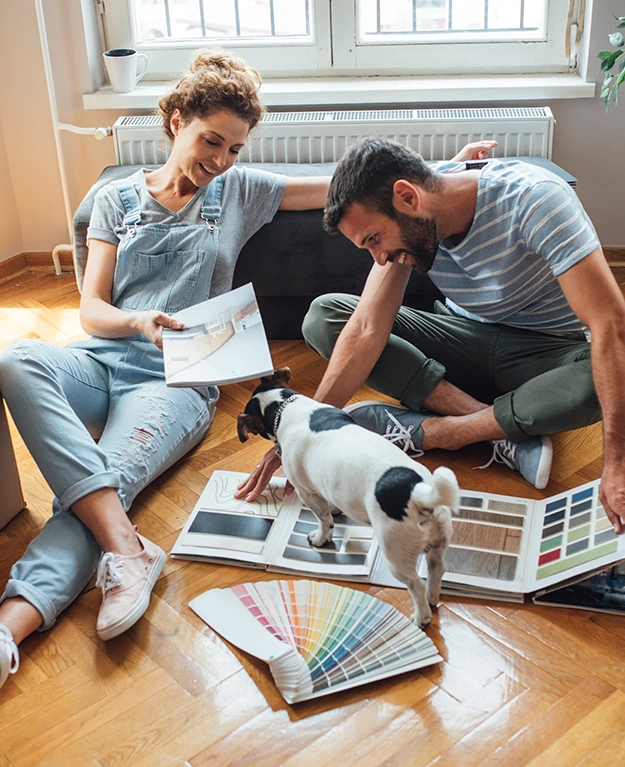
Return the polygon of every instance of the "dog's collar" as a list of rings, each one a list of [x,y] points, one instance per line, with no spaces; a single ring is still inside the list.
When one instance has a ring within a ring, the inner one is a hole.
[[[275,445],[274,449],[278,457],[281,457],[281,449],[277,437],[277,430],[284,410],[286,406],[298,398],[302,397],[303,395],[299,393],[294,393],[281,403],[277,410],[274,418],[272,430],[275,440]]]

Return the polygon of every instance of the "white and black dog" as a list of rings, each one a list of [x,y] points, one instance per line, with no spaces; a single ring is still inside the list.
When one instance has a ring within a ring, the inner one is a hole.
[[[238,436],[243,443],[251,432],[274,441],[281,457],[285,474],[302,500],[318,517],[319,528],[308,536],[311,544],[318,547],[333,539],[333,515],[342,512],[359,521],[371,524],[393,575],[407,586],[415,605],[413,619],[422,629],[430,623],[432,616],[430,606],[438,603],[444,566],[444,557],[451,535],[451,511],[457,512],[459,491],[456,477],[449,468],[439,467],[432,473],[381,436],[358,426],[350,415],[340,409],[314,401],[286,387],[292,375],[287,367],[261,379],[243,413],[238,414]],[[427,591],[416,571],[417,558],[423,551],[426,555],[428,570]]]

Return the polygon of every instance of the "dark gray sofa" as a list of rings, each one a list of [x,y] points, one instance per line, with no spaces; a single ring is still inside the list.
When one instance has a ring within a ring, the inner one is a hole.
[[[234,287],[250,282],[254,285],[267,333],[270,338],[300,338],[302,320],[313,298],[328,292],[360,293],[372,263],[369,253],[354,246],[344,236],[329,236],[322,228],[322,211],[279,211],[273,220],[253,236],[242,250],[235,270]],[[87,255],[86,234],[96,192],[102,186],[112,180],[129,176],[141,166],[112,166],[105,169],[82,202],[74,217],[74,257],[77,281],[80,289]],[[404,303],[417,308],[430,308],[435,298],[440,295],[427,276],[415,273],[411,278]],[[336,165],[330,164],[255,164],[255,167],[291,176],[331,176]]]

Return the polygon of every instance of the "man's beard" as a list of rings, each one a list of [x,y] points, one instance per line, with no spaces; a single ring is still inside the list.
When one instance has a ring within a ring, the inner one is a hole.
[[[426,272],[430,270],[438,250],[438,242],[436,222],[433,218],[416,217],[396,211],[396,219],[399,227],[403,248],[389,253],[389,260],[395,261],[404,253],[412,259],[411,267],[418,272]]]

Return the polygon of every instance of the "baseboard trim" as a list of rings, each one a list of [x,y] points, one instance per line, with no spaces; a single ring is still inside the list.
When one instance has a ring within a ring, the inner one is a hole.
[[[625,267],[625,247],[605,247],[603,249],[606,259],[611,267]]]
[[[4,282],[11,279],[29,269],[52,271],[54,270],[51,252],[30,252],[26,253],[22,253],[0,262],[0,282]],[[73,258],[69,251],[59,253],[62,268],[69,271],[73,271]]]
[[[6,281],[12,278],[18,274],[26,270],[28,266],[25,254],[19,254],[4,261],[0,262],[0,282]]]
[[[31,252],[23,254],[25,257],[29,267],[49,267],[53,269],[52,252]],[[73,260],[71,252],[66,250],[64,251],[60,251],[59,255],[61,266],[70,270],[73,270]]]

